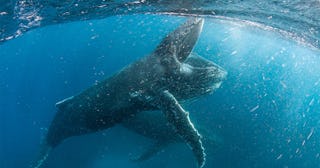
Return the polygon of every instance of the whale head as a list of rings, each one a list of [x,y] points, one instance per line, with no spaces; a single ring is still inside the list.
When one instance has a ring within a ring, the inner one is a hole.
[[[202,95],[211,93],[220,87],[223,81],[226,79],[227,73],[223,68],[213,62],[202,57],[194,53],[192,53],[184,62],[180,63],[179,67],[180,67],[178,71],[173,74],[175,80],[171,82],[171,88],[172,92],[176,92],[178,97],[179,95],[183,99],[187,99],[200,96]]]
[[[168,90],[179,99],[188,99],[210,93],[219,88],[222,82],[227,77],[227,72],[223,68],[211,61],[192,53],[191,53],[199,37],[202,30],[204,20],[197,18],[191,18],[175,30],[166,36],[154,52],[159,60],[161,66],[165,69],[162,81],[162,86],[166,84]]]

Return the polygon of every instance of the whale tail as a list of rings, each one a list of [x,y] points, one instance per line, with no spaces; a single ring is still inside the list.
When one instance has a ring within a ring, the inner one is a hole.
[[[52,147],[48,145],[46,143],[42,144],[42,145],[38,154],[37,160],[35,160],[35,161],[31,163],[30,168],[41,168],[45,161],[47,160],[48,156],[50,153],[52,149]]]
[[[134,156],[136,157],[131,158],[131,161],[135,162],[139,162],[148,160],[149,159],[155,155],[159,153],[166,147],[171,143],[172,143],[174,142],[166,141],[168,142],[162,141],[158,141],[140,155],[138,156]]]

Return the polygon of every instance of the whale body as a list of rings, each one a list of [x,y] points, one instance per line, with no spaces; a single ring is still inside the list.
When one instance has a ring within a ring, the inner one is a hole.
[[[158,110],[162,111],[166,119],[176,131],[176,132],[190,147],[200,167],[205,164],[205,151],[202,143],[200,134],[194,126],[189,117],[188,112],[184,110],[178,101],[183,101],[209,93],[218,88],[225,77],[226,73],[222,68],[212,62],[208,61],[204,62],[202,58],[189,57],[191,52],[195,45],[201,32],[204,20],[197,18],[191,18],[165,37],[153,52],[149,55],[140,59],[124,68],[120,71],[107,79],[96,84],[76,95],[61,101],[56,104],[57,112],[48,130],[40,156],[41,156],[35,167],[40,167],[47,157],[50,151],[68,137],[78,136],[107,129],[142,111]]]

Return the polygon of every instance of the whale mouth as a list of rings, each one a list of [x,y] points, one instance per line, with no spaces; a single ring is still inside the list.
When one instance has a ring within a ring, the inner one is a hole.
[[[226,70],[219,66],[215,64],[214,66],[207,67],[207,73],[205,81],[207,81],[207,87],[206,92],[212,93],[213,92],[217,89],[220,88],[224,80],[225,81],[226,79],[228,74]]]
[[[206,67],[207,71],[207,77],[211,79],[214,83],[218,83],[224,81],[226,79],[227,75],[228,74],[226,70],[220,66],[212,62],[210,62],[211,64],[210,66]]]
[[[198,68],[200,67],[194,67],[194,71],[196,69],[200,71],[202,71],[198,77],[192,82],[194,82],[193,86],[196,91],[197,87],[199,90],[194,92],[197,92],[197,95],[211,94],[212,93],[216,90],[221,87],[223,82],[226,80],[228,72],[222,68],[218,66],[209,66],[209,67],[202,68],[204,67]]]
[[[217,89],[221,87],[222,83],[222,81],[221,81],[217,83],[215,83],[207,90],[210,92],[212,92]]]
[[[219,81],[221,84],[222,82],[222,81],[226,80],[227,76],[227,74],[228,74],[226,70],[221,67],[217,65],[218,67],[219,68],[215,67],[218,72],[217,71],[214,75],[218,82]]]
[[[197,88],[201,88],[200,90],[201,94],[203,94],[214,91],[221,86],[223,81],[226,80],[228,74],[226,70],[214,62],[202,57],[195,53],[191,53],[181,68],[183,72],[187,74],[194,75],[195,77],[192,82],[193,87]]]

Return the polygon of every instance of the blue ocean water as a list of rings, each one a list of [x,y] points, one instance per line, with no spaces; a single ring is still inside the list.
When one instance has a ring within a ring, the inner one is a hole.
[[[259,28],[240,21],[213,18],[206,18],[202,34],[194,50],[198,54],[217,63],[228,71],[228,78],[216,92],[185,104],[196,126],[200,126],[207,131],[204,136],[211,136],[220,140],[216,146],[206,148],[208,154],[206,167],[318,167],[320,162],[319,126],[320,116],[320,101],[319,97],[320,69],[319,50],[309,48],[283,36],[277,32]],[[36,156],[42,139],[56,111],[54,103],[75,94],[120,70],[126,65],[152,52],[163,37],[184,21],[186,17],[155,15],[129,15],[127,16],[115,16],[100,20],[92,20],[53,25],[31,30],[20,37],[0,45],[0,107],[1,111],[0,126],[0,167],[8,168],[15,167],[27,167]],[[149,160],[137,163],[129,159],[140,154],[151,145],[153,141],[121,127],[117,127],[98,133],[68,139],[51,153],[44,167],[76,167],[83,168],[122,167],[128,168],[153,167],[195,167],[196,163],[190,150],[185,144],[171,145],[163,151]]]

